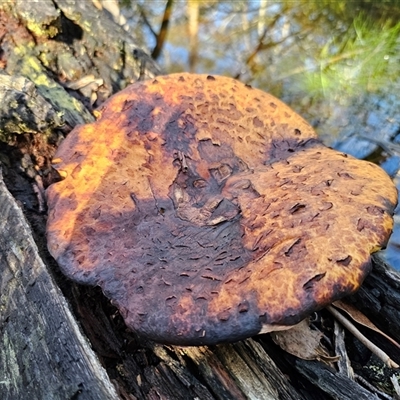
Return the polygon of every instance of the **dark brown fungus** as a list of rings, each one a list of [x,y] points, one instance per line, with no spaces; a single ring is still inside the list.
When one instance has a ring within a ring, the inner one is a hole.
[[[178,74],[158,78],[152,82],[138,82],[110,98],[99,111],[97,122],[75,128],[57,150],[55,167],[65,179],[52,185],[47,192],[49,212],[47,231],[49,249],[66,275],[77,282],[101,286],[104,292],[120,310],[128,326],[143,336],[160,342],[187,345],[197,345],[233,341],[295,324],[313,311],[357,290],[370,269],[370,254],[385,245],[392,229],[392,213],[397,200],[397,192],[389,177],[378,167],[327,148],[318,139],[311,126],[276,98],[232,79],[218,76]],[[351,193],[357,187],[357,197]]]

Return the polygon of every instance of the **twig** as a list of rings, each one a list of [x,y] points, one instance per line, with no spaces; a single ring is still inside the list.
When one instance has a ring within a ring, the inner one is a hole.
[[[344,334],[344,329],[341,324],[340,325],[336,319],[334,322],[335,346],[335,354],[340,356],[340,357],[337,363],[339,372],[345,375],[350,379],[354,380],[354,372],[346,350],[344,338],[345,332]]]
[[[365,53],[365,49],[356,49],[358,50],[349,51],[332,57],[325,60],[321,61],[319,66],[314,65],[308,66],[301,66],[294,69],[287,73],[277,77],[275,80],[279,81],[285,79],[294,75],[309,72],[317,69],[323,69],[329,66],[337,63],[343,60],[350,59],[355,56]]]
[[[392,375],[390,378],[391,381],[393,385],[394,389],[394,390],[396,394],[395,398],[398,399],[400,399],[400,386],[398,381],[398,377],[396,375]]]
[[[35,179],[35,183],[32,184],[32,187],[35,194],[37,197],[39,214],[45,212],[46,208],[45,194],[45,190],[43,185],[43,181],[40,175],[36,175],[34,179]]]
[[[400,154],[400,147],[398,144],[389,142],[390,141],[385,141],[370,137],[369,136],[358,133],[356,134],[360,139],[368,141],[374,143],[378,145],[385,151],[390,155],[394,155],[394,153]]]
[[[372,392],[381,397],[388,400],[393,400],[393,398],[385,393],[379,390],[362,377],[356,374],[355,377],[358,382],[362,385],[368,389]]]
[[[154,30],[144,11],[143,7],[139,4],[137,4],[138,9],[144,23],[148,28],[156,40],[157,38],[157,34]]]
[[[332,306],[327,306],[326,308],[345,328],[349,331],[362,343],[373,353],[385,363],[388,367],[393,368],[399,368],[399,365],[392,360],[390,358],[387,354],[373,343],[360,332],[351,321],[350,321]]]

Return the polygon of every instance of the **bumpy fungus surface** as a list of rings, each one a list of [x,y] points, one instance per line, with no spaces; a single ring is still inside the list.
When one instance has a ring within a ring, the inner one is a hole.
[[[104,292],[119,308],[128,326],[146,337],[160,342],[193,345],[233,341],[296,323],[310,313],[356,290],[370,270],[370,254],[385,245],[392,228],[392,212],[397,200],[397,193],[390,179],[379,167],[325,147],[308,124],[288,107],[272,96],[228,78],[186,74],[176,74],[134,84],[111,98],[102,108],[97,122],[76,128],[58,148],[56,169],[66,178],[48,188],[49,217],[47,229],[49,249],[65,273],[71,278],[82,283],[101,286]]]

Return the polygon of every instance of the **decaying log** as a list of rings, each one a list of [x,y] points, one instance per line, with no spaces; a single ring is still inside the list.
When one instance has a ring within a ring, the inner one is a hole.
[[[2,104],[1,110],[0,129],[0,140],[7,141],[9,137],[9,133],[18,134],[22,134],[28,132],[40,132],[45,135],[53,129],[62,125],[60,116],[55,111],[50,103],[42,96],[38,92],[33,82],[26,78],[22,77],[10,76],[0,72],[0,104]]]
[[[96,8],[92,2],[71,2],[63,0],[52,1],[48,0],[40,2],[40,7],[34,2],[19,1],[2,3],[0,7],[0,35],[2,39],[2,53],[1,68],[10,75],[23,76],[35,83],[37,92],[47,100],[69,128],[94,119],[88,110],[100,104],[112,93],[139,79],[154,76],[158,71],[157,65],[147,56],[138,39],[129,34],[105,15],[103,11]]]
[[[51,398],[60,400],[80,396],[87,399],[98,399],[102,398],[117,399],[116,391],[85,337],[81,333],[79,326],[59,288],[49,274],[45,265],[39,255],[37,247],[32,237],[31,230],[22,212],[9,192],[1,177],[0,182],[0,322],[0,393],[2,399],[22,399],[26,398],[39,399]]]
[[[351,301],[363,312],[371,318],[377,326],[383,330],[396,340],[400,342],[400,274],[393,269],[387,266],[379,256],[373,256],[374,268],[372,272],[366,279],[364,283],[356,294],[351,297]]]
[[[391,379],[398,379],[397,371],[388,369],[370,355],[350,334],[346,333],[346,347],[356,375],[363,377],[355,381],[340,375],[334,364],[328,366],[320,361],[304,361],[284,352],[274,344],[267,334],[236,343],[207,347],[188,347],[166,346],[145,341],[126,328],[120,315],[98,289],[80,286],[62,277],[47,251],[44,233],[46,218],[43,189],[54,180],[50,168],[50,160],[63,134],[78,123],[93,121],[91,110],[111,94],[133,81],[157,74],[157,68],[135,41],[93,7],[90,2],[55,1],[43,1],[39,10],[33,2],[3,3],[0,8],[0,29],[3,53],[1,63],[6,75],[0,76],[24,107],[18,104],[18,114],[8,107],[11,123],[0,125],[4,143],[0,143],[0,160],[8,190],[0,179],[0,398],[5,399],[182,399],[357,399],[392,398],[394,392]],[[383,331],[400,341],[400,275],[375,258],[373,271],[367,278],[360,291],[349,299]],[[396,361],[400,363],[400,351],[376,334],[360,327]],[[321,310],[320,314],[328,321],[330,317]],[[376,370],[380,375],[371,375]]]
[[[330,368],[321,365],[320,363],[311,361],[306,362],[303,360],[297,360],[296,363],[297,370],[304,376],[326,393],[332,396],[333,399],[340,400],[351,400],[355,399],[366,400],[378,400],[379,398],[377,395],[369,391],[343,375],[334,373]]]

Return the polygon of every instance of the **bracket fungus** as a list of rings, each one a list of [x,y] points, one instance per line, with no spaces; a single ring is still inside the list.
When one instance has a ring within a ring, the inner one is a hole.
[[[326,147],[319,141],[311,126],[287,106],[272,96],[226,77],[181,73],[136,83],[110,98],[101,108],[96,122],[75,128],[60,145],[54,163],[63,180],[50,186],[47,191],[49,212],[47,232],[49,250],[67,276],[81,283],[99,286],[119,309],[127,325],[146,338],[165,343],[188,345],[212,344],[239,340],[259,333],[288,328],[313,312],[357,290],[371,269],[370,254],[385,246],[392,229],[392,215],[397,199],[397,192],[390,178],[377,166]]]

